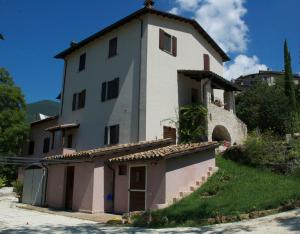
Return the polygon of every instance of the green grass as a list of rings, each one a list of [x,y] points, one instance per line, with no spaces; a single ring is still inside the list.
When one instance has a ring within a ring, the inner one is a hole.
[[[169,207],[152,213],[153,219],[149,226],[153,227],[172,226],[198,225],[205,224],[203,220],[209,218],[220,216],[234,216],[255,211],[270,209],[279,207],[279,206],[300,198],[300,179],[295,177],[279,175],[265,170],[247,167],[225,159],[219,156],[217,159],[217,165],[220,169],[216,174],[209,179],[207,183],[191,195]],[[135,225],[143,225],[139,217]]]

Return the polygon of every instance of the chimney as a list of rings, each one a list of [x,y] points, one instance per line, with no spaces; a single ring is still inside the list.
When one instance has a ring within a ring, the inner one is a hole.
[[[150,8],[149,9],[153,8],[154,4],[155,4],[154,0],[145,0],[144,4],[146,8]]]
[[[70,42],[70,47],[73,47],[77,45],[77,42],[73,41]]]

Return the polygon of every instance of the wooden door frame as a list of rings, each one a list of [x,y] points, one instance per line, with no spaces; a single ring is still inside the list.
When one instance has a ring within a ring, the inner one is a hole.
[[[145,194],[145,211],[147,208],[147,171],[148,173],[147,165],[145,164],[137,164],[135,165],[129,165],[128,182],[128,213],[130,213],[130,195],[131,189],[130,191],[131,174],[131,168],[136,167],[145,167],[145,190],[133,190],[136,192],[144,192]]]
[[[73,184],[72,195],[72,199],[71,204],[72,202],[72,206],[71,210],[73,209],[73,205],[74,191],[75,174],[75,166],[66,166],[65,171],[65,188],[64,203],[64,208],[67,209],[67,194],[68,178],[68,168],[73,168]]]

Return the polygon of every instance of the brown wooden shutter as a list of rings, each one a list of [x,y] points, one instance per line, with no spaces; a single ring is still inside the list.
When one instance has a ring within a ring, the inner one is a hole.
[[[76,110],[76,101],[77,95],[75,92],[73,95],[72,108],[73,111]]]
[[[177,38],[173,36],[172,39],[172,54],[175,58],[177,55]]]
[[[165,34],[164,30],[160,29],[159,32],[159,48],[162,50],[164,50],[164,34]]]
[[[86,90],[82,91],[82,98],[81,96],[82,99],[81,108],[84,108],[85,106],[86,94]]]
[[[208,54],[204,54],[203,56],[204,62],[204,71],[210,71],[210,58]]]
[[[176,129],[174,128],[169,127],[165,126],[163,128],[163,138],[166,139],[174,139],[172,140],[176,141]]]
[[[104,145],[107,145],[108,143],[108,127],[105,127],[104,132]]]
[[[101,99],[103,103],[106,99],[106,93],[107,87],[106,89],[107,84],[108,83],[104,82],[102,84],[102,88]]]

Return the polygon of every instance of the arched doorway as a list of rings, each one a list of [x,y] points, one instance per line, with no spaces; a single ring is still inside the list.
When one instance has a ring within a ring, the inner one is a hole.
[[[219,141],[219,142],[221,141],[229,143],[230,146],[231,142],[231,137],[228,130],[224,126],[220,125],[217,125],[214,129],[212,135],[212,140],[215,141]]]

